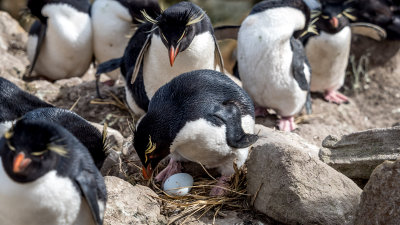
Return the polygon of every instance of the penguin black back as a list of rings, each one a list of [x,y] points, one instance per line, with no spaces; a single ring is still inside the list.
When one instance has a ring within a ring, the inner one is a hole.
[[[100,169],[106,157],[105,148],[105,143],[103,143],[103,137],[102,133],[83,118],[76,114],[68,110],[57,108],[40,108],[25,114],[24,119],[45,121],[49,121],[60,125],[66,129],[76,137],[88,150],[92,156],[96,166]]]
[[[152,17],[156,17],[161,13],[161,9],[159,5],[158,0],[115,0],[118,2],[129,10],[129,12],[133,19],[133,23],[138,24],[144,21],[145,19],[142,14],[142,10],[145,10],[146,13]]]
[[[31,183],[43,177],[51,171],[55,171],[57,177],[70,179],[75,188],[75,192],[81,193],[86,200],[96,225],[102,224],[105,203],[107,194],[104,180],[100,173],[95,166],[92,159],[86,148],[71,134],[65,129],[57,124],[41,120],[32,120],[28,118],[24,118],[16,123],[14,127],[5,134],[0,140],[0,152],[1,162],[5,171],[11,179],[18,183]],[[62,202],[63,208],[58,210],[64,211],[73,209],[68,209],[69,202]],[[54,183],[51,188],[67,188]],[[69,190],[57,190],[55,191],[68,193]],[[38,198],[38,207],[43,207]],[[49,201],[58,200],[53,196]],[[53,207],[59,207],[59,204]],[[24,191],[29,192],[29,190]]]
[[[11,82],[5,79],[0,77],[0,123],[6,121],[12,121],[16,119],[21,117],[28,112],[38,108],[49,107],[53,107],[53,106],[26,92],[21,89]]]

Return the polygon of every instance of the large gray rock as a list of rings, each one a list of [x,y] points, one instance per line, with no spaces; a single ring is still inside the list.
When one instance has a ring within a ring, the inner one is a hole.
[[[372,172],[377,166],[386,160],[396,160],[400,155],[400,127],[392,127],[394,128],[376,129],[354,133],[340,137],[340,139],[329,135],[323,142],[323,148],[320,153],[320,156],[322,160],[337,170],[341,172],[350,178],[369,179]]]
[[[116,177],[106,176],[105,181],[108,195],[107,204],[104,220],[104,225],[150,224],[166,224],[166,218],[160,214],[160,205],[156,199],[157,195],[149,188],[144,186],[138,185],[133,186],[130,184]]]
[[[400,159],[395,162],[386,161],[374,170],[369,181],[365,187],[361,197],[360,207],[357,212],[355,223],[357,225],[367,225],[372,224],[376,225],[380,224],[391,225],[396,225],[400,223],[400,204],[399,206],[400,198],[400,187],[399,183],[400,179]]]
[[[345,176],[324,163],[314,154],[312,149],[316,148],[300,138],[293,139],[293,134],[276,131],[262,126],[256,126],[256,133],[259,131],[260,138],[253,147],[254,147],[248,162],[248,191],[252,196],[254,207],[259,211],[264,213],[274,219],[287,224],[352,224],[357,206],[360,200],[361,190],[355,183]]]

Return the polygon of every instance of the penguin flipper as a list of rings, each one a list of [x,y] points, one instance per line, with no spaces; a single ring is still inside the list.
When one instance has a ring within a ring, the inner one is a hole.
[[[121,66],[121,63],[123,58],[115,58],[117,59],[112,59],[108,61],[102,63],[98,65],[95,76],[96,78],[96,88],[97,96],[100,98],[102,98],[100,91],[99,85],[100,77],[102,73],[107,73],[113,71],[117,69]]]
[[[296,80],[299,86],[302,90],[308,91],[309,89],[309,83],[306,78],[306,75],[304,71],[304,64],[308,64],[306,55],[304,49],[304,48],[301,42],[293,37],[291,37],[290,44],[291,42],[291,47],[293,52],[292,67],[294,79]]]
[[[149,47],[151,43],[151,39],[152,33],[149,33],[141,49],[137,58],[136,59],[135,65],[133,70],[131,80],[131,84],[133,84],[134,83],[142,65],[142,62],[144,58],[145,53],[147,52],[148,48]],[[128,72],[131,73],[131,70]],[[129,77],[129,74],[128,75],[127,77]]]
[[[312,102],[311,93],[309,90],[307,94],[305,106],[306,112],[307,115],[311,115],[312,113]]]
[[[217,68],[217,64],[220,68],[220,72],[225,74],[224,68],[224,64],[222,55],[216,39],[214,37],[215,49],[214,53],[215,63],[215,71]]]
[[[226,127],[226,136],[228,145],[234,148],[244,148],[248,147],[254,143],[258,140],[258,136],[253,134],[249,134],[245,133],[241,125],[241,113],[239,107],[233,102],[230,101],[223,104],[222,108],[215,112],[213,116],[214,116],[221,120],[225,123]]]
[[[237,40],[238,34],[240,27],[240,25],[229,25],[227,26],[219,26],[214,28],[214,34],[217,40],[221,40],[230,39]]]
[[[34,56],[31,66],[28,73],[28,77],[30,77],[35,67],[40,51],[44,41],[46,35],[47,25],[42,23],[38,20],[34,22],[29,33],[34,33],[38,35],[38,38]]]
[[[85,199],[91,211],[94,220],[96,225],[102,225],[103,223],[103,216],[100,215],[100,207],[98,203],[98,197],[96,181],[92,173],[88,171],[82,170],[78,176],[74,179],[82,192]]]
[[[350,25],[352,33],[355,34],[362,35],[368,37],[377,41],[381,41],[385,39],[386,39],[387,35],[386,31],[382,28],[374,24],[362,22],[357,22],[359,23],[351,23]]]

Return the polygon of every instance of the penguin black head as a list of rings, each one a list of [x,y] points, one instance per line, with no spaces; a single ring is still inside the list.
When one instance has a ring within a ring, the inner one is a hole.
[[[90,2],[87,0],[28,0],[27,6],[31,13],[39,19],[42,23],[46,24],[47,20],[47,18],[42,15],[42,10],[45,5],[50,4],[66,4],[74,8],[79,11],[87,13],[89,13],[90,6]]]
[[[134,138],[133,144],[136,151],[143,165],[142,169],[143,175],[145,179],[149,179],[151,176],[154,169],[156,168],[160,161],[170,154],[170,149],[169,147],[173,139],[164,136],[167,134],[161,134],[161,132],[157,132],[157,130],[153,129],[154,123],[157,123],[157,119],[147,114],[140,122],[135,133]],[[170,125],[164,124],[165,127]],[[153,126],[149,126],[151,123]],[[162,123],[162,121],[159,122]]]
[[[0,155],[5,170],[9,176],[9,177],[18,182],[24,183],[33,181],[39,178],[54,168],[61,157],[68,157],[66,150],[64,150],[63,138],[60,136],[59,127],[44,121],[29,121],[19,120],[0,140]]]
[[[158,35],[169,52],[170,65],[173,66],[175,59],[179,53],[187,49],[190,45],[196,35],[208,31],[213,32],[210,20],[206,14],[201,8],[194,4],[189,2],[180,2],[170,7],[164,11],[155,19],[145,14],[144,15],[147,20],[155,25],[155,35]]]
[[[340,31],[345,27],[349,25],[350,21],[356,19],[352,14],[353,10],[352,5],[346,2],[340,1],[322,1],[321,8],[321,14],[319,15],[319,19],[317,23],[318,28],[326,32],[331,33],[336,33]]]

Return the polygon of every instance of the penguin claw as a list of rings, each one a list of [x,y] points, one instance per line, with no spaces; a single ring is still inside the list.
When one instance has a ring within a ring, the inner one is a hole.
[[[210,196],[216,197],[221,196],[223,196],[227,194],[227,190],[229,186],[229,183],[230,177],[225,176],[221,176],[218,180],[217,184],[216,185],[210,192]]]
[[[292,116],[290,117],[282,117],[279,121],[279,130],[284,131],[290,132],[294,130],[295,128],[296,130],[296,125],[294,121],[294,117]]]
[[[329,102],[332,103],[338,104],[339,105],[345,103],[343,104],[349,103],[349,98],[344,95],[336,91],[329,91],[329,90],[325,92],[324,99]]]
[[[162,180],[162,185],[164,185],[164,182],[171,176],[177,173],[180,173],[182,169],[181,163],[174,160],[175,159],[170,159],[169,163],[166,168],[161,171],[155,178],[156,182],[161,182]]]

